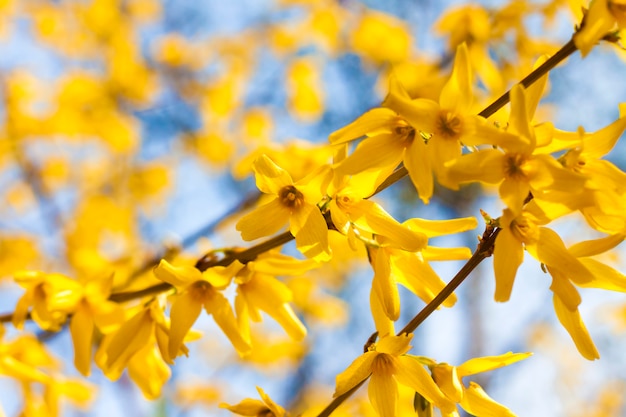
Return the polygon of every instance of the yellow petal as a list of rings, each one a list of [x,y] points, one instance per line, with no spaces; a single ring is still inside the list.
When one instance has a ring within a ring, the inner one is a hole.
[[[153,400],[161,397],[162,388],[170,377],[171,371],[160,356],[157,349],[153,346],[147,346],[143,350],[132,358],[128,365],[129,375],[136,385],[141,389],[142,393],[146,399]]]
[[[329,137],[330,143],[334,145],[347,142],[368,135],[370,136],[385,133],[392,133],[391,128],[393,124],[398,118],[397,114],[393,111],[387,108],[375,108],[366,112],[348,125],[332,133]]]
[[[143,309],[126,322],[122,326],[113,336],[106,350],[106,369],[114,368],[121,371],[126,365],[131,357],[150,342],[150,338],[154,323],[151,318],[150,313],[148,309]]]
[[[397,385],[392,375],[388,374],[383,374],[373,373],[369,382],[368,391],[369,398],[372,405],[380,417],[397,417],[397,403],[399,395]]]
[[[170,337],[168,347],[168,352],[171,359],[176,357],[187,333],[191,328],[200,314],[202,307],[202,302],[189,291],[186,291],[178,295],[174,296],[170,313],[171,320]]]
[[[395,169],[402,160],[405,147],[402,140],[393,134],[384,134],[369,138],[361,142],[352,154],[342,161],[336,169],[340,175],[344,174],[349,175],[371,170],[391,167]]]
[[[171,265],[167,260],[162,259],[159,264],[154,270],[156,277],[163,281],[168,283],[180,289],[202,279],[202,273],[194,267],[190,266],[177,266]]]
[[[524,201],[528,196],[530,191],[530,187],[528,182],[521,180],[507,178],[500,184],[499,193],[501,199],[509,209],[516,213],[520,213],[522,209]]]
[[[494,270],[496,282],[495,301],[504,302],[509,300],[517,271],[523,260],[523,250],[521,242],[518,241],[508,228],[504,228],[499,233],[496,239],[494,251]]]
[[[621,117],[609,125],[588,136],[583,137],[583,155],[588,158],[592,159],[599,158],[609,153],[613,148],[626,128],[626,117]]]
[[[409,174],[410,178],[416,189],[421,200],[427,205],[429,201],[433,193],[433,174],[430,159],[428,155],[429,151],[426,145],[420,137],[416,137],[410,146],[406,149],[404,159],[404,164]]]
[[[554,307],[559,321],[568,332],[572,338],[578,350],[582,356],[589,360],[599,359],[599,354],[580,316],[578,309],[574,311],[570,311],[556,293],[553,298]]]
[[[350,364],[348,368],[336,376],[336,385],[333,397],[337,397],[347,392],[369,376],[371,372],[371,366],[374,360],[379,353],[371,351],[369,351],[358,357]]]
[[[513,413],[507,408],[491,399],[479,385],[474,382],[470,382],[470,386],[465,391],[464,396],[460,404],[464,410],[473,415],[484,417],[515,417],[515,414]]]
[[[443,248],[428,246],[421,251],[423,258],[427,261],[434,261],[457,260],[465,260],[469,259],[473,255],[469,248],[464,247],[458,248]]]
[[[446,285],[439,277],[429,264],[419,256],[407,253],[393,258],[393,273],[398,283],[404,286],[414,293],[426,303],[432,301]],[[446,307],[452,307],[456,301],[456,296],[452,293],[442,304]]]
[[[257,390],[259,394],[268,408],[273,414],[276,417],[283,417],[286,413],[284,409],[273,401],[261,388],[257,386]]]
[[[580,259],[581,263],[591,272],[595,279],[591,282],[579,284],[583,287],[588,287],[604,289],[612,291],[626,292],[626,276],[613,268],[594,259],[588,258]]]
[[[427,238],[424,234],[409,230],[398,222],[379,205],[369,200],[363,200],[358,203],[358,208],[363,217],[358,219],[354,219],[355,224],[373,233],[388,237],[394,244],[403,249],[408,251],[415,252],[424,248],[427,243]]]
[[[529,141],[528,150],[535,148],[535,137],[530,125],[530,119],[527,111],[528,107],[526,100],[526,92],[524,87],[520,84],[516,84],[510,89],[511,105],[511,115],[510,113],[508,132],[519,135],[524,139]]]
[[[220,408],[224,408],[234,413],[245,416],[258,416],[268,411],[268,407],[261,401],[252,399],[243,399],[240,403],[233,405],[229,405],[226,403],[220,403],[219,406]]]
[[[559,271],[548,267],[548,270],[553,278],[550,288],[559,298],[566,307],[571,311],[575,311],[582,301],[581,297],[576,288],[567,278],[566,276]]]
[[[468,51],[466,44],[462,43],[457,48],[453,70],[450,78],[443,88],[441,93],[439,102],[442,108],[461,114],[468,113],[471,107],[473,98],[472,87],[472,81],[471,68]]]
[[[609,11],[607,4],[607,0],[596,0],[591,3],[585,17],[585,25],[572,37],[577,48],[581,51],[581,55],[585,57],[597,43],[603,37],[616,25],[616,21]]]
[[[257,188],[263,192],[269,194],[278,194],[282,188],[289,185],[293,185],[293,181],[289,173],[277,165],[267,156],[263,154],[253,162],[253,167],[255,174]]]
[[[384,311],[380,298],[374,291],[370,291],[370,308],[378,336],[381,338],[395,334],[394,322],[388,318]]]
[[[396,356],[402,355],[408,351],[411,347],[409,344],[413,337],[413,334],[408,334],[404,333],[404,334],[397,336],[390,335],[390,336],[381,338],[376,345],[376,351]]]
[[[395,111],[408,121],[410,125],[416,129],[424,132],[431,133],[436,130],[436,125],[439,115],[440,106],[434,101],[426,99],[419,99],[413,100],[390,91],[383,103],[383,105]]]
[[[624,233],[618,233],[602,238],[580,242],[569,247],[568,250],[572,255],[578,258],[592,256],[600,254],[612,249],[624,241],[625,236]]]
[[[461,365],[457,367],[457,372],[461,378],[466,376],[489,371],[503,367],[528,358],[533,354],[529,352],[525,353],[515,353],[510,352],[501,355],[475,358],[471,359],[465,362]]]
[[[236,225],[236,230],[240,231],[243,239],[247,241],[254,240],[262,237],[269,236],[279,231],[288,221],[291,211],[288,207],[282,204],[278,198],[255,209],[240,219]]]
[[[438,386],[448,399],[454,402],[458,403],[463,396],[463,386],[457,373],[456,367],[446,364],[438,364],[432,368],[433,379],[434,379]]]
[[[478,225],[476,218],[470,217],[445,220],[431,220],[416,218],[409,219],[402,224],[406,226],[411,230],[414,230],[425,234],[428,238],[458,233],[475,229]]]
[[[331,256],[331,251],[328,240],[328,227],[325,219],[319,210],[317,206],[305,206],[293,211],[290,220],[290,227],[291,233],[296,237],[296,247],[306,256],[319,262],[324,262],[330,260]]]
[[[244,356],[250,353],[251,347],[247,340],[242,335],[237,325],[237,322],[231,307],[227,299],[221,294],[216,291],[214,291],[207,300],[205,300],[204,306],[207,313],[212,315],[215,321],[230,341],[237,351],[240,356]],[[174,324],[172,320],[172,327]]]
[[[541,262],[552,268],[557,269],[567,276],[567,278],[578,284],[593,281],[593,276],[580,261],[568,252],[563,242],[557,233],[545,227],[539,227],[539,238],[535,244],[526,245],[526,248],[531,255]]]
[[[295,340],[301,340],[305,337],[307,332],[304,326],[287,303],[292,300],[292,295],[289,289],[285,284],[270,276],[262,274],[255,274],[252,279],[245,284],[240,285],[240,289],[245,295],[248,304],[253,307],[264,311],[278,322],[289,335]]]
[[[74,348],[74,363],[77,370],[84,376],[89,377],[91,365],[92,340],[94,325],[92,314],[88,307],[82,302],[70,320],[70,331]]]
[[[398,359],[399,365],[395,376],[400,384],[407,386],[420,393],[422,396],[445,412],[450,412],[455,409],[455,405],[449,400],[445,396],[421,363],[417,360],[408,356],[400,356]]]
[[[456,159],[447,164],[444,176],[445,185],[452,188],[458,189],[458,184],[477,181],[490,184],[496,184],[503,180],[505,176],[504,170],[506,161],[505,156],[501,151],[493,149],[488,149],[467,154]]]
[[[372,289],[379,298],[383,307],[383,310],[389,319],[395,321],[398,319],[400,312],[400,302],[398,290],[395,281],[391,275],[390,261],[389,256],[384,249],[371,249],[372,260],[372,264],[374,271],[374,276],[372,285]]]

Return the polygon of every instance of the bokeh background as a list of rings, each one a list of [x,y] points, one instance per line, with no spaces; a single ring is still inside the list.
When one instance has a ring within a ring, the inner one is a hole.
[[[174,252],[197,258],[213,247],[247,246],[233,229],[238,213],[253,204],[258,196],[249,165],[263,151],[299,174],[329,157],[326,137],[384,99],[389,73],[394,71],[415,96],[432,97],[447,78],[456,44],[465,38],[486,55],[478,79],[477,112],[528,72],[537,56],[553,53],[569,39],[577,22],[575,2],[547,1],[464,1],[250,0],[90,0],[78,1],[0,0],[0,314],[11,312],[22,291],[10,280],[14,270],[36,269],[76,276],[104,270],[116,271],[116,282],[125,289],[140,288],[155,261]],[[548,277],[528,258],[519,274],[511,301],[500,305],[493,301],[494,280],[489,259],[460,287],[456,308],[438,311],[415,333],[413,353],[456,365],[471,357],[533,351],[532,358],[477,379],[487,392],[521,416],[624,416],[626,300],[623,295],[584,289],[581,311],[602,358],[592,363],[583,359],[554,316]],[[117,383],[107,380],[97,369],[87,381],[96,389],[88,406],[65,401],[61,415],[106,415],[169,416],[230,415],[217,407],[222,400],[234,404],[246,397],[257,398],[256,385],[285,407],[324,406],[331,400],[335,378],[359,353],[373,329],[368,300],[372,273],[363,254],[335,258],[332,264],[288,284],[301,298],[295,306],[310,332],[304,344],[293,343],[269,318],[256,328],[263,343],[252,358],[242,362],[211,320],[203,316],[196,326],[206,335],[190,345],[190,358],[178,358],[160,399],[147,401],[125,374]],[[583,60],[578,53],[550,73],[549,88],[537,117],[565,130],[597,130],[618,118],[618,103],[626,101],[626,54],[613,45],[601,45]],[[456,193],[438,188],[431,204],[424,207],[407,181],[402,181],[375,198],[400,221],[416,216],[431,219],[479,215],[480,208],[497,217],[502,208],[491,190],[472,185]],[[63,373],[75,376],[69,331],[48,335],[29,323],[25,329],[43,340]],[[0,404],[9,417],[24,409],[18,384],[0,375]],[[596,236],[577,217],[555,225],[568,243]],[[402,291],[401,327],[423,306],[411,293]],[[475,247],[477,231],[432,242],[437,245]],[[373,412],[356,399],[336,412],[340,415],[366,415]],[[436,266],[442,278],[447,282],[462,264],[453,262]],[[624,144],[619,144],[608,158],[624,170],[626,164]],[[625,266],[619,254],[609,260],[623,271]],[[5,341],[17,337],[17,332],[7,324]]]

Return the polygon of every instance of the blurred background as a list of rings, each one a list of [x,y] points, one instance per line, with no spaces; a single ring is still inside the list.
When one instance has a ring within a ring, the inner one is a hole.
[[[165,255],[198,258],[211,248],[246,246],[233,227],[239,215],[259,199],[250,168],[255,157],[265,152],[298,179],[329,158],[328,135],[380,103],[386,93],[389,74],[395,73],[413,97],[436,98],[450,72],[456,45],[467,41],[476,75],[476,113],[526,75],[539,55],[553,53],[569,40],[580,16],[580,3],[563,0],[544,1],[312,0],[200,0],[1,0],[0,11],[0,314],[10,313],[22,291],[11,279],[16,270],[33,269],[76,277],[113,271],[115,290],[130,291],[154,282],[150,269]],[[332,398],[335,376],[350,364],[374,330],[368,303],[372,273],[364,253],[345,251],[338,237],[332,263],[286,283],[294,293],[294,307],[310,331],[304,344],[292,342],[270,318],[254,328],[261,343],[250,358],[241,361],[211,319],[203,315],[196,325],[205,337],[189,345],[190,356],[178,358],[159,399],[148,401],[126,374],[113,383],[96,370],[87,380],[90,400],[62,399],[60,415],[157,416],[231,415],[217,406],[222,401],[234,404],[246,397],[258,398],[255,387],[260,385],[275,401],[296,413],[325,406]],[[472,357],[532,351],[531,359],[475,378],[491,396],[521,416],[624,416],[626,302],[622,295],[583,289],[582,315],[602,356],[593,364],[582,358],[554,316],[548,278],[533,259],[527,259],[518,275],[511,301],[500,305],[493,301],[494,282],[489,259],[461,286],[455,308],[437,311],[415,334],[412,353],[456,365]],[[578,52],[549,74],[549,87],[535,119],[552,121],[559,129],[595,131],[618,118],[618,103],[626,101],[625,53],[613,45],[600,45],[583,60]],[[497,218],[502,208],[492,189],[472,186],[455,193],[438,187],[430,205],[423,206],[409,181],[403,180],[375,198],[400,221],[415,217],[435,219],[470,216],[479,218],[479,229],[454,237],[433,239],[432,244],[443,247],[466,246],[473,250],[483,227],[480,208]],[[69,331],[48,335],[29,322],[25,330],[44,342],[54,371],[75,377]],[[0,364],[0,404],[7,415],[50,415],[54,412],[29,409],[21,394],[23,387],[3,375]],[[577,217],[554,225],[568,244],[597,236]],[[372,415],[364,388],[336,415]],[[409,292],[402,290],[401,328],[424,305]],[[444,281],[449,281],[463,263],[449,262],[434,266]],[[3,349],[16,349],[20,334],[7,323]],[[624,144],[619,144],[607,158],[625,169]],[[608,261],[623,272],[625,264],[618,252]],[[47,402],[35,391],[29,401]],[[506,121],[506,108],[492,119]],[[297,253],[289,244],[283,251]]]

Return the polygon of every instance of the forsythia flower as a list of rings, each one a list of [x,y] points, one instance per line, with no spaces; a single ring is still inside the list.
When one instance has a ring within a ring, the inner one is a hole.
[[[160,279],[176,287],[177,293],[173,299],[170,315],[171,319],[171,325],[168,349],[171,359],[176,356],[185,337],[200,313],[203,307],[208,314],[212,315],[215,321],[229,339],[239,354],[244,355],[250,351],[250,345],[242,336],[229,302],[219,290],[226,288],[232,278],[244,265],[236,261],[227,267],[214,267],[202,272],[192,266],[174,266],[165,260],[161,260],[160,264],[154,270],[155,275]]]
[[[415,139],[411,150],[406,152],[404,158],[405,165],[421,199],[427,204],[433,192],[433,171],[440,177],[446,163],[461,156],[461,144],[473,146],[488,141],[497,141],[500,136],[507,135],[487,123],[485,119],[471,113],[473,97],[472,90],[472,77],[467,48],[464,43],[458,46],[452,75],[442,90],[438,103],[428,99],[411,99],[402,87],[393,82],[383,105],[397,112],[415,129],[428,137],[426,144],[418,142],[425,141],[421,134],[414,134]]]
[[[626,28],[626,0],[592,0],[583,20],[582,28],[572,37],[576,46],[580,51],[583,57],[587,55],[596,43],[616,28],[621,29]]]
[[[497,356],[474,358],[467,361],[459,366],[452,366],[446,363],[437,363],[428,358],[418,357],[419,361],[429,366],[431,370],[433,379],[444,394],[452,402],[458,404],[471,415],[482,416],[515,417],[515,415],[507,408],[491,399],[478,384],[472,381],[468,388],[463,384],[462,379],[467,376],[489,371],[520,361],[529,357],[532,353],[508,353]],[[449,413],[443,412],[443,416],[458,416],[458,412],[455,410]]]
[[[445,412],[451,412],[454,408],[453,403],[446,398],[431,376],[417,360],[408,356],[404,355],[410,348],[409,344],[413,335],[404,334],[400,336],[386,336],[381,338],[379,342],[371,346],[369,351],[359,357],[344,371],[336,377],[335,397],[344,394],[371,375],[368,391],[370,400],[374,408],[381,417],[396,417],[398,391],[397,383],[408,386]]]
[[[236,414],[253,417],[288,417],[290,414],[284,410],[281,406],[277,404],[259,387],[256,388],[263,401],[250,399],[246,399],[235,405],[229,405],[226,403],[221,403],[220,407],[228,410]]]
[[[318,263],[312,260],[299,260],[275,251],[270,251],[260,255],[253,261],[248,262],[236,275],[235,280],[237,287],[237,294],[235,298],[235,306],[240,331],[246,340],[251,341],[250,328],[250,321],[260,322],[263,318],[259,312],[263,311],[279,323],[291,338],[298,341],[303,339],[308,332],[293,310],[290,304],[293,298],[292,291],[287,285],[275,278],[277,276],[300,276],[314,268],[320,267]]]
[[[369,233],[384,237],[389,244],[402,249],[415,252],[426,247],[427,237],[402,225],[384,210],[380,205],[368,199],[374,192],[368,175],[356,175],[349,178],[341,175],[336,175],[329,191],[331,200],[328,204],[332,221],[337,230],[349,236],[362,236]]]
[[[239,220],[235,228],[241,232],[243,240],[252,240],[278,232],[289,221],[289,229],[296,239],[296,247],[306,256],[321,261],[329,260],[331,255],[328,240],[328,228],[326,222],[317,205],[322,198],[322,182],[325,176],[323,170],[294,183],[290,175],[266,156],[262,155],[255,161],[254,166],[257,187],[263,192],[276,196],[273,200],[266,204],[259,207]]]
[[[480,181],[493,184],[500,183],[499,190],[500,197],[507,207],[515,212],[519,212],[530,192],[539,199],[543,191],[569,191],[581,189],[586,180],[584,176],[566,169],[551,156],[536,153],[537,140],[534,128],[530,125],[531,115],[528,109],[531,103],[536,102],[535,97],[528,97],[525,89],[519,84],[511,88],[511,114],[507,131],[513,135],[501,136],[507,140],[496,140],[490,143],[505,150],[491,149],[482,150],[465,155],[447,164],[446,182],[457,183],[461,182]]]

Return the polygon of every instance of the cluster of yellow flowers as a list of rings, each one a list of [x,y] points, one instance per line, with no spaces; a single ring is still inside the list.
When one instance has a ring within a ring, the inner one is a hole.
[[[203,310],[210,315],[242,361],[265,363],[283,357],[303,357],[307,328],[297,313],[337,324],[346,315],[343,301],[326,293],[355,259],[369,261],[373,274],[368,304],[376,331],[362,354],[337,376],[333,399],[325,409],[316,404],[300,412],[307,416],[327,416],[369,379],[368,400],[377,416],[394,416],[409,407],[420,417],[431,416],[435,408],[445,417],[459,416],[458,407],[475,416],[513,416],[510,410],[489,397],[477,382],[462,379],[525,360],[531,353],[513,353],[473,358],[458,366],[409,353],[414,330],[437,308],[456,305],[455,289],[482,260],[493,255],[496,302],[508,301],[526,251],[550,274],[555,314],[584,358],[594,360],[600,356],[579,313],[581,286],[626,293],[626,276],[597,258],[626,239],[626,173],[605,159],[626,129],[626,103],[619,104],[619,118],[594,133],[563,131],[536,115],[551,69],[578,49],[585,57],[601,39],[616,44],[626,29],[625,0],[593,0],[582,16],[571,40],[554,55],[532,60],[555,46],[532,40],[525,32],[522,19],[534,10],[529,2],[515,1],[493,12],[473,5],[449,11],[436,28],[449,36],[451,68],[412,55],[412,39],[404,21],[366,9],[355,12],[332,1],[283,1],[280,7],[306,10],[298,24],[276,23],[263,30],[273,54],[286,60],[287,109],[296,120],[310,122],[323,116],[325,96],[319,62],[298,52],[312,46],[332,55],[348,51],[359,54],[370,66],[385,66],[382,77],[389,89],[382,103],[329,135],[329,145],[313,147],[294,142],[279,147],[271,143],[273,121],[266,108],[242,108],[256,58],[248,46],[260,33],[250,30],[237,39],[220,39],[218,48],[195,45],[176,33],[164,36],[152,45],[152,67],[135,42],[139,25],[154,21],[162,11],[155,0],[96,0],[62,9],[38,0],[27,6],[39,37],[68,56],[102,58],[102,75],[79,71],[64,78],[50,95],[55,109],[43,112],[36,80],[21,73],[3,79],[6,118],[0,162],[19,167],[34,199],[52,207],[52,226],[64,229],[65,273],[54,273],[28,238],[0,236],[0,272],[23,290],[12,311],[0,317],[0,374],[21,382],[25,416],[57,416],[62,396],[86,406],[94,388],[83,381],[65,376],[42,342],[22,330],[29,320],[48,335],[69,328],[76,371],[88,378],[94,364],[112,381],[126,372],[148,400],[160,398],[177,357],[190,355],[187,344],[203,337],[194,327]],[[269,238],[253,247],[213,249],[198,260],[174,248],[162,256],[135,256],[143,250],[137,223],[137,206],[146,210],[164,197],[170,179],[166,163],[131,163],[141,149],[140,123],[124,109],[141,109],[155,102],[157,87],[164,79],[200,112],[201,129],[183,129],[184,149],[217,166],[229,162],[235,178],[253,173],[260,194],[239,210],[234,227],[245,241]],[[437,184],[454,192],[470,182],[496,187],[503,213],[493,218],[483,212],[486,227],[476,250],[431,246],[428,239],[477,229],[475,217],[435,220],[413,218],[399,222],[373,197],[407,175],[423,205],[432,202]],[[80,161],[81,173],[70,179],[71,155],[40,167],[28,158],[29,142],[59,136],[86,146],[105,147],[106,161]],[[602,237],[569,245],[547,224],[577,213]],[[258,388],[262,401],[250,399],[220,406],[240,415],[284,417],[291,414]],[[70,223],[53,202],[53,192],[74,180],[83,194]],[[398,283],[422,300],[427,307],[398,332],[395,327],[402,313]],[[274,344],[251,325],[266,315],[276,322],[291,340]],[[492,57],[493,46],[512,37],[518,45],[516,64],[496,62]],[[468,261],[451,283],[443,281],[429,262]],[[217,62],[225,69],[206,83],[195,77],[207,63]],[[538,11],[549,20],[567,2],[554,0]],[[298,253],[281,252],[282,246],[293,239]],[[1,324],[11,322],[17,335],[11,339]],[[413,394],[413,405],[403,400],[402,389]],[[15,15],[19,7],[0,5]],[[247,143],[234,143],[237,136],[245,136]],[[10,203],[18,207],[17,191]],[[531,76],[518,80],[533,66]]]

